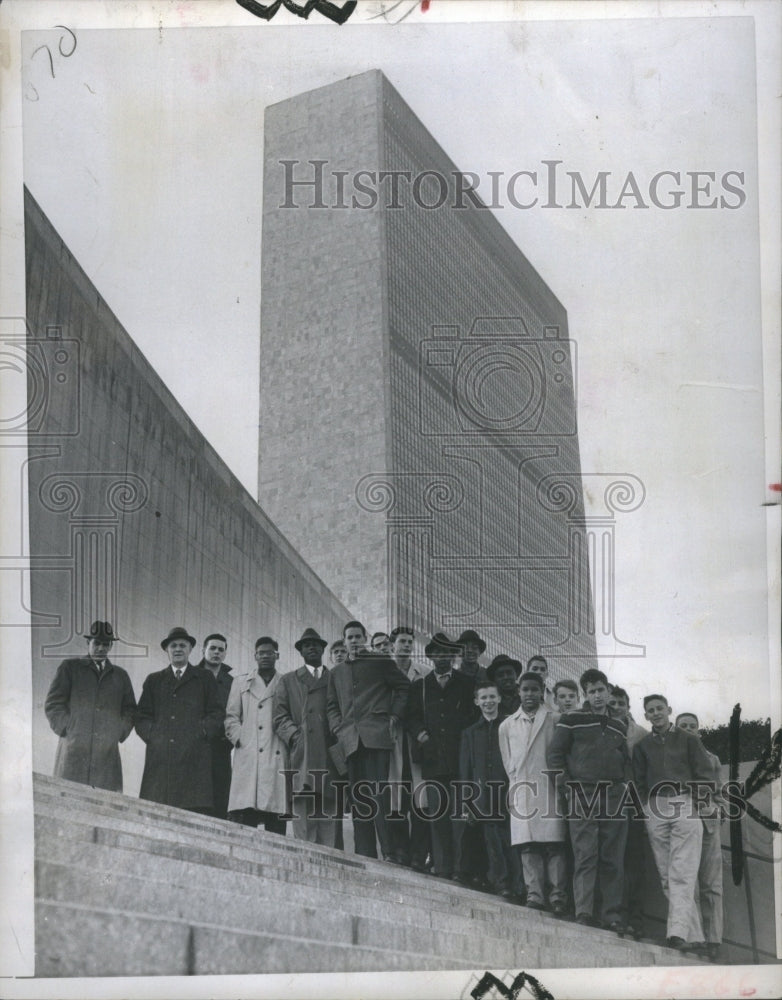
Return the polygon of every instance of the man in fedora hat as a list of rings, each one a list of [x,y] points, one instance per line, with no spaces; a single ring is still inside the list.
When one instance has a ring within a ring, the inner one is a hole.
[[[45,701],[45,713],[52,729],[60,738],[55,759],[54,776],[114,791],[122,792],[122,770],[118,744],[124,741],[133,729],[136,702],[130,678],[126,671],[110,662],[108,655],[115,638],[111,622],[94,621],[86,638],[88,656],[65,659],[58,668]]]
[[[475,683],[487,679],[486,669],[479,664],[479,659],[486,649],[486,643],[474,629],[465,629],[456,641],[456,645],[460,647],[459,651],[461,655],[458,670],[469,678]]]
[[[212,773],[214,802],[212,813],[217,818],[226,819],[231,780],[231,755],[233,748],[222,729],[212,742]],[[198,666],[209,671],[216,681],[220,705],[225,713],[233,677],[230,666],[224,662],[227,651],[227,638],[219,633],[212,633],[204,639],[202,647],[202,658]]]
[[[420,809],[430,825],[434,873],[439,876],[464,881],[464,871],[461,856],[461,841],[464,825],[460,817],[455,816],[455,785],[459,777],[459,744],[462,731],[478,718],[473,696],[474,681],[452,667],[460,647],[441,632],[437,632],[425,647],[425,655],[433,664],[433,671],[412,683],[408,707],[407,728],[412,747],[413,759],[420,762],[428,800],[426,809]],[[423,803],[414,803],[414,807],[421,807]]]
[[[504,654],[500,654],[493,659],[486,672],[488,679],[496,686],[500,699],[498,710],[500,721],[514,714],[519,710],[521,703],[518,691],[518,680],[523,668],[521,662]]]
[[[224,712],[220,705],[216,681],[210,672],[188,661],[197,640],[184,628],[175,626],[161,642],[162,649],[168,654],[169,664],[165,669],[147,675],[137,709],[136,732],[146,745],[145,764],[139,797],[209,815],[213,806],[211,742],[223,726]]]
[[[274,698],[273,723],[275,731],[285,744],[289,754],[289,767],[293,772],[292,830],[297,839],[342,849],[342,809],[333,782],[340,778],[328,748],[334,741],[329,729],[326,705],[329,672],[322,662],[327,643],[314,628],[306,628],[294,646],[304,662],[298,669],[281,676]]]

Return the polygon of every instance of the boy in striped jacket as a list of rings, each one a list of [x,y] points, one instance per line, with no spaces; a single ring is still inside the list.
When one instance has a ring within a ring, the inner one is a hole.
[[[594,926],[599,922],[595,918],[595,889],[599,882],[601,901],[599,924],[622,935],[622,901],[624,882],[624,855],[628,823],[620,811],[631,773],[626,721],[612,714],[609,708],[610,688],[605,673],[591,668],[581,676],[580,684],[587,700],[581,710],[561,716],[547,754],[548,767],[558,772],[558,788],[569,793],[567,816],[574,859],[573,891],[577,923]]]

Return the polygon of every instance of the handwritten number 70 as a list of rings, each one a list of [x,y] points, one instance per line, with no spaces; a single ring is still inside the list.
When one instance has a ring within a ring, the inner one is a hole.
[[[69,35],[72,43],[68,51],[63,48],[63,41],[67,40],[67,36],[61,35],[58,42],[58,50],[60,55],[64,58],[68,58],[73,55],[77,46],[77,41],[76,36],[72,30],[63,25],[55,25],[56,28],[60,28]],[[51,49],[47,43],[36,48],[31,55],[31,59],[39,52],[44,51],[47,53],[51,75],[54,80],[55,77],[54,62]]]

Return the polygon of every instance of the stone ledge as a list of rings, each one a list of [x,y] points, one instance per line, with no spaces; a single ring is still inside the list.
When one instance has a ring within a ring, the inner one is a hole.
[[[585,928],[516,906],[491,896],[370,859],[361,859],[200,815],[36,775],[37,923],[41,975],[180,974],[182,967],[202,973],[412,970],[508,967],[576,967],[698,964],[660,946],[621,940],[609,932]]]
[[[394,969],[413,971],[473,967],[463,959],[369,947],[358,944],[346,945],[269,933],[257,934],[162,917],[130,915],[123,912],[36,899],[36,977],[282,973],[286,972],[371,971]],[[90,942],[99,943],[97,948],[84,947]]]
[[[108,883],[105,873],[39,861],[35,877],[39,895],[51,903],[79,901],[78,905],[98,911],[106,907],[136,917],[155,916],[165,912],[171,917],[230,931],[240,928],[245,932],[258,934],[271,933],[295,938],[299,937],[341,945],[359,945],[412,953],[439,954],[445,941],[449,956],[479,963],[489,960],[496,966],[507,962],[509,949],[527,956],[530,934],[506,935],[481,942],[467,924],[458,930],[452,926],[433,928],[424,924],[427,915],[421,913],[422,923],[416,924],[388,919],[389,907],[378,907],[375,914],[355,914],[325,899],[295,902],[267,893],[268,883],[260,879],[250,887],[252,891],[239,894],[200,884],[185,886],[124,875]]]

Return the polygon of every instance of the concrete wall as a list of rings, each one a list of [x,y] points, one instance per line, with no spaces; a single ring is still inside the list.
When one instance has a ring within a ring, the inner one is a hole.
[[[212,630],[229,638],[228,662],[241,672],[254,667],[251,648],[259,634],[272,634],[280,643],[280,669],[287,670],[301,662],[292,645],[305,626],[314,625],[325,637],[336,637],[352,614],[337,600],[230,472],[149,365],[57,235],[32,197],[26,194],[27,295],[29,380],[29,526],[33,625],[34,769],[51,773],[57,741],[43,714],[43,701],[59,660],[85,652],[84,632],[94,618],[111,619],[120,638],[111,657],[129,671],[138,697],[144,677],[167,662],[158,643],[173,625],[184,625],[200,640]],[[138,793],[144,746],[133,733],[122,748],[126,793]]]

